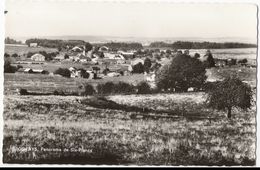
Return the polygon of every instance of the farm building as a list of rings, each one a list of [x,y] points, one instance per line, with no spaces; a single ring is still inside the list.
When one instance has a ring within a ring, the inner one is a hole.
[[[124,58],[129,59],[133,59],[134,57],[134,52],[130,52],[118,51],[118,53],[122,55]]]
[[[29,47],[38,47],[38,44],[36,43],[31,43],[30,42]]]
[[[115,62],[118,64],[125,64],[126,62],[126,60],[120,59]]]
[[[227,59],[214,59],[215,61],[215,66],[218,67],[223,67],[227,65]]]
[[[37,74],[48,74],[48,71],[40,69],[32,69],[32,73]]]
[[[36,69],[26,68],[20,68],[17,72],[21,73],[36,74],[48,74],[48,71],[40,69]]]
[[[41,54],[37,53],[31,56],[31,60],[36,61],[45,61],[45,56],[44,56]]]
[[[20,70],[19,68],[17,72],[22,73],[33,73],[33,70],[30,68],[20,68]]]
[[[55,58],[54,56],[54,60],[59,61],[61,61],[65,59],[65,54],[58,54]]]

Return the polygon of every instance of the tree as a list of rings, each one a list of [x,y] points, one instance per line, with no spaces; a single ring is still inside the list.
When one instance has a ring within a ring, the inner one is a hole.
[[[4,73],[15,73],[17,71],[17,67],[16,66],[12,66],[10,62],[8,61],[10,60],[5,60],[4,65]]]
[[[243,64],[245,64],[249,61],[245,58],[243,59],[238,61],[238,63]]]
[[[67,54],[65,54],[64,57],[64,59],[69,59],[69,55]]]
[[[206,67],[208,68],[215,67],[215,61],[211,52],[209,51],[211,50],[207,50],[206,55],[205,55],[207,58],[208,59],[204,62]]]
[[[66,68],[58,68],[54,73],[54,74],[58,74],[64,77],[65,77],[69,78],[71,75],[70,70]]]
[[[4,53],[4,58],[10,57],[11,56],[7,53]]]
[[[142,63],[140,61],[139,63],[133,66],[133,73],[139,73],[139,74],[144,72],[144,67]]]
[[[94,70],[97,75],[98,71],[100,71],[100,68],[95,66],[93,68],[92,66],[93,72]]]
[[[155,79],[158,89],[166,91],[170,90],[171,91],[184,92],[188,90],[188,88],[192,87],[196,89],[196,90],[200,90],[203,86],[206,80],[206,72],[205,67],[201,61],[195,58],[193,58],[188,55],[182,54],[177,55],[172,59],[171,63],[165,65],[159,69],[156,73],[156,77]]]
[[[147,94],[151,93],[151,88],[149,84],[147,82],[143,81],[141,82],[137,85],[137,93],[140,94]]]
[[[91,50],[92,50],[93,47],[90,43],[86,42],[85,45],[85,51],[87,52]]]
[[[13,59],[14,58],[18,57],[18,55],[19,54],[15,53],[13,54],[12,55]]]
[[[84,90],[83,94],[87,96],[89,95],[93,95],[95,92],[95,91],[94,87],[90,84],[84,84]]]
[[[252,92],[251,87],[247,84],[241,81],[239,78],[235,77],[227,77],[222,81],[215,83],[208,92],[208,96],[207,100],[209,107],[211,107],[215,109],[227,111],[227,116],[230,120],[231,116],[231,112],[233,107],[242,108],[240,109],[246,110],[251,107],[252,96]]]
[[[148,58],[147,57],[144,61],[144,71],[148,73],[149,73],[150,68],[152,64],[151,60]]]

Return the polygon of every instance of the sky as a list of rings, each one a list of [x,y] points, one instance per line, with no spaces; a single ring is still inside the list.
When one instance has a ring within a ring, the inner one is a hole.
[[[5,16],[5,36],[15,37],[30,36],[47,36],[80,35],[107,36],[136,37],[201,37],[205,38],[220,37],[241,37],[254,38],[257,34],[257,7],[252,4],[189,4],[180,4],[168,2],[108,2],[78,1],[46,0],[21,0],[17,1],[11,0],[6,0],[5,4],[5,8],[8,12]]]

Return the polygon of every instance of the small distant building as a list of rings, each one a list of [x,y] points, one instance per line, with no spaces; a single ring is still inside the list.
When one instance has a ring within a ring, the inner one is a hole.
[[[58,54],[55,58],[54,56],[54,60],[59,61],[61,61],[65,59],[65,54]]]
[[[41,54],[37,53],[31,56],[31,60],[36,61],[45,61],[45,56],[44,56]]]
[[[37,74],[48,74],[48,71],[41,69],[32,69],[32,73]]]
[[[33,73],[33,70],[30,68],[20,68],[20,70],[19,68],[17,72],[22,73]]]
[[[30,42],[29,47],[38,47],[38,44],[36,43],[31,43]]]
[[[218,67],[225,67],[227,64],[227,60],[225,59],[214,59],[215,63],[215,66]]]
[[[122,55],[124,58],[129,59],[133,59],[134,57],[134,52],[130,52],[118,51],[118,53]]]

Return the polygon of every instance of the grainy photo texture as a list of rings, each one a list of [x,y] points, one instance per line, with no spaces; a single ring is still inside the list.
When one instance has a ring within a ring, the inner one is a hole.
[[[4,133],[2,151],[4,164],[35,164],[118,165],[133,166],[153,165],[176,166],[256,166],[256,95],[257,43],[257,5],[242,3],[205,3],[201,4],[191,3],[177,3],[161,1],[153,2],[115,2],[26,0],[21,1],[5,0],[5,6],[4,93],[3,129]]]

